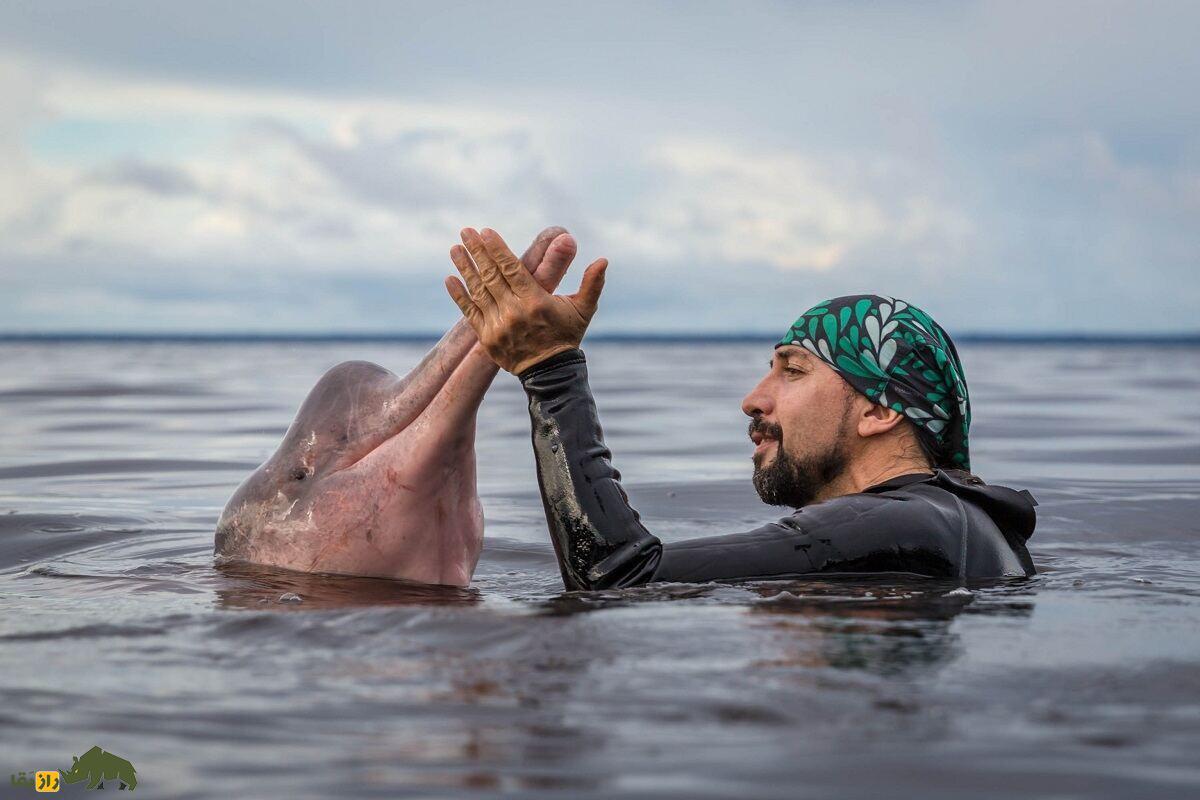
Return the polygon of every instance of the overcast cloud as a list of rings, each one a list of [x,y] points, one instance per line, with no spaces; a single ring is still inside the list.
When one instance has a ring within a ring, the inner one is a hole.
[[[953,331],[1195,332],[1200,298],[1200,9],[1197,3],[597,3],[577,11],[562,3],[68,3],[39,1],[0,6],[0,331],[432,331],[457,317],[440,281],[451,270],[446,253],[463,225],[496,227],[518,248],[546,224],[564,224],[580,238],[582,263],[603,254],[612,261],[597,331],[781,331],[800,311],[829,295],[859,291],[901,295],[925,307]]]

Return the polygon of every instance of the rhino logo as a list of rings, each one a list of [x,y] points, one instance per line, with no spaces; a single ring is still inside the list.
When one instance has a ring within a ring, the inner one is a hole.
[[[62,782],[72,784],[87,780],[87,789],[103,789],[105,780],[118,780],[120,790],[134,790],[137,784],[136,771],[130,762],[111,753],[103,751],[99,746],[95,746],[81,756],[75,757],[71,769],[62,771]]]

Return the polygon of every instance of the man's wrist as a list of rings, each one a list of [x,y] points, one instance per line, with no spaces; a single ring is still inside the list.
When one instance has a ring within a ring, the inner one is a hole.
[[[565,343],[551,348],[523,360],[514,365],[510,371],[515,375],[519,376],[524,373],[527,372],[561,353],[577,349],[576,345]]]
[[[585,357],[583,351],[576,347],[571,346],[564,349],[558,350],[549,355],[541,356],[539,360],[520,370],[513,370],[514,374],[523,382],[532,377],[565,364],[585,362]]]

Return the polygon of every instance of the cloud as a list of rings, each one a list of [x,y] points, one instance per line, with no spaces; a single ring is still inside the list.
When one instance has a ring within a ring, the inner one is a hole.
[[[458,7],[365,4],[350,14],[317,6],[215,3],[203,9],[135,2],[62,12],[50,4],[15,4],[0,13],[0,328],[265,328],[413,330],[437,328],[454,316],[440,286],[448,247],[462,224],[492,225],[518,247],[545,224],[564,224],[578,234],[582,260],[605,254],[613,261],[600,328],[657,330],[773,328],[822,295],[872,290],[909,297],[960,329],[1192,329],[1200,299],[1200,114],[1179,87],[1200,78],[1200,57],[1190,38],[1196,7],[998,3],[692,7],[645,3],[565,9],[547,4],[474,9],[467,25]]]
[[[83,182],[101,186],[114,187],[122,186],[154,196],[164,198],[190,196],[199,192],[200,188],[193,178],[185,171],[168,164],[157,164],[134,159],[115,162],[98,169],[83,177]]]
[[[385,270],[408,269],[444,261],[449,242],[463,224],[481,219],[505,229],[535,230],[548,213],[553,187],[545,158],[528,127],[512,120],[487,120],[486,113],[357,101],[312,103],[271,92],[258,99],[237,91],[224,98],[218,90],[96,81],[66,73],[47,94],[46,105],[62,114],[92,108],[110,118],[147,121],[138,114],[150,104],[157,116],[184,114],[222,119],[224,134],[198,151],[160,162],[137,157],[82,166],[32,164],[34,174],[10,180],[10,196],[23,196],[0,221],[7,257],[142,261],[169,270],[172,265],[202,260],[245,267],[325,270],[342,263]]]
[[[85,114],[144,123],[183,116],[220,123],[221,136],[199,151],[160,161],[130,157],[77,168],[49,168],[41,196],[27,199],[24,215],[9,221],[9,254],[47,259],[142,260],[163,267],[200,260],[251,267],[326,270],[350,262],[362,269],[420,269],[443,258],[448,239],[463,224],[481,220],[503,230],[533,231],[576,201],[559,173],[585,170],[586,165],[557,163],[553,137],[568,138],[571,129],[532,119],[460,106],[409,105],[387,101],[310,99],[279,92],[231,91],[150,81],[142,84],[62,72],[50,83],[43,103],[56,114]],[[769,265],[784,270],[832,270],[874,247],[909,248],[927,261],[955,250],[970,233],[971,221],[926,190],[893,191],[899,186],[920,186],[928,180],[914,166],[875,155],[813,158],[790,151],[762,151],[702,140],[673,139],[653,144],[640,164],[651,189],[612,208],[596,208],[586,224],[616,251],[636,259]]]
[[[1108,139],[1098,131],[1086,130],[1066,135],[1048,137],[1011,155],[1011,164],[1058,191],[1084,188],[1093,193],[1095,199],[1119,211],[1167,216],[1182,221],[1200,217],[1200,162],[1160,164],[1123,159]]]
[[[811,158],[792,152],[739,149],[723,143],[673,140],[658,147],[651,156],[655,190],[638,199],[628,213],[611,221],[606,229],[613,242],[647,259],[767,265],[783,270],[827,271],[855,263],[870,248],[890,248],[918,260],[951,262],[973,230],[967,214],[936,197],[927,185],[928,177],[902,162],[870,155]]]

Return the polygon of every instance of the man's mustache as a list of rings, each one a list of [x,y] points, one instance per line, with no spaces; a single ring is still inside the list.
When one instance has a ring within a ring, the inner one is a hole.
[[[770,423],[760,416],[756,416],[751,419],[748,428],[748,436],[752,437],[756,432],[767,438],[782,441],[783,434],[781,426],[777,423]]]

